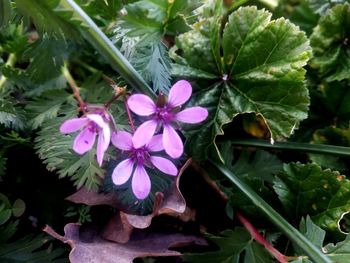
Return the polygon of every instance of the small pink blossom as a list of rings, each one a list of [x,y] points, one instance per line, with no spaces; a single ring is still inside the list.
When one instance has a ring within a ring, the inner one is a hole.
[[[108,119],[106,121],[106,117],[96,113],[87,114],[83,117],[79,118],[75,118],[65,121],[60,127],[60,132],[64,134],[72,133],[81,130],[75,139],[73,145],[73,150],[77,153],[81,155],[92,149],[96,139],[96,135],[98,135],[98,139],[96,151],[97,159],[99,165],[101,166],[103,161],[103,157],[105,152],[110,144],[111,132]]]
[[[162,157],[151,155],[150,152],[158,152],[164,149],[160,135],[153,136],[147,144],[139,147],[135,146],[132,135],[130,133],[123,131],[118,131],[117,133],[113,133],[112,138],[112,143],[119,149],[128,152],[129,158],[119,163],[115,168],[112,175],[113,184],[121,185],[127,182],[132,175],[132,191],[138,199],[144,199],[149,195],[151,187],[151,182],[146,170],[145,166],[153,168],[154,167],[163,172],[170,175],[175,176],[177,175],[178,171],[175,165],[169,160]]]
[[[189,100],[192,93],[192,88],[189,82],[181,80],[174,84],[170,90],[167,102],[162,105],[156,105],[148,96],[141,94],[133,94],[128,100],[128,108],[136,114],[140,116],[150,116],[151,119],[145,122],[138,127],[132,139],[135,147],[139,148],[149,142],[156,131],[157,127],[163,127],[163,131],[162,140],[166,153],[173,158],[177,158],[181,156],[183,152],[183,144],[181,138],[174,129],[174,125],[177,121],[185,123],[193,124],[201,122],[207,118],[208,112],[204,107],[191,107],[178,112],[177,112],[180,107]]]

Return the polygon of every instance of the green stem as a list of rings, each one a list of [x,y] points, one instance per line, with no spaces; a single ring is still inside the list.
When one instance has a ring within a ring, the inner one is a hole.
[[[14,53],[10,53],[8,58],[5,64],[5,66],[13,67],[15,65],[16,61],[16,59],[17,59],[15,54]],[[4,88],[7,78],[3,75],[2,75],[0,79],[0,91]]]
[[[259,210],[277,227],[292,241],[297,245],[313,260],[318,263],[331,263],[332,261],[312,244],[311,242],[296,229],[291,225],[280,215],[268,204],[257,194],[247,185],[243,182],[237,177],[224,165],[219,163],[211,162],[239,189]]]
[[[105,57],[105,58],[110,64],[126,81],[128,83],[137,90],[146,94],[155,99],[156,95],[148,84],[144,80],[141,76],[130,63],[121,53],[110,40],[101,30],[87,14],[72,0],[61,0],[60,3],[61,7],[72,12],[73,18],[78,20],[83,23],[80,27],[83,33],[85,38],[95,47],[98,52]]]
[[[275,142],[273,145],[269,142],[264,140],[246,139],[240,140],[229,140],[233,145],[242,146],[253,147],[257,147],[278,150],[286,150],[303,152],[323,154],[326,154],[339,156],[350,157],[350,147],[346,147],[330,145],[316,144],[305,143],[289,142]]]

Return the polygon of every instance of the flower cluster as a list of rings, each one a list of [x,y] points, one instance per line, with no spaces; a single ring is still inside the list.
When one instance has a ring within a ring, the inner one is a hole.
[[[126,153],[128,157],[117,165],[114,170],[112,176],[113,183],[117,185],[121,185],[127,182],[131,176],[132,191],[138,199],[143,199],[147,197],[150,192],[151,186],[151,182],[145,167],[153,169],[157,169],[166,174],[173,176],[178,175],[178,170],[174,164],[169,160],[163,157],[154,154],[165,150],[166,154],[173,158],[179,158],[183,153],[183,144],[181,139],[176,130],[180,129],[180,123],[186,123],[190,124],[199,123],[205,120],[208,116],[208,112],[205,108],[199,107],[192,107],[185,109],[181,109],[181,106],[187,102],[191,96],[192,90],[190,83],[184,80],[180,80],[174,84],[170,90],[168,98],[161,94],[155,103],[148,96],[141,94],[135,94],[129,97],[127,101],[127,105],[130,110],[137,115],[147,118],[136,130],[133,135],[125,131],[117,131],[111,132],[111,127],[112,117],[107,110],[101,108],[85,115],[80,118],[76,118],[65,121],[60,128],[61,133],[70,133],[82,130],[75,139],[73,145],[73,150],[79,154],[84,154],[92,148],[98,135],[96,151],[97,161],[101,167],[104,154],[109,146],[110,142],[117,148]]]

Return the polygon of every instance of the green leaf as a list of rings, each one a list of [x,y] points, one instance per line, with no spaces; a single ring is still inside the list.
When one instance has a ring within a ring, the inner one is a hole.
[[[4,125],[7,128],[19,129],[23,129],[25,126],[25,117],[24,112],[21,108],[16,105],[17,103],[10,97],[6,96],[2,98],[0,98],[0,124]]]
[[[28,113],[29,121],[29,125],[34,129],[40,127],[45,121],[53,119],[58,115],[58,111],[61,109],[62,105],[66,102],[68,98],[68,94],[59,90],[53,90],[55,91],[48,92],[42,95],[41,97],[29,102],[26,108]]]
[[[161,92],[164,94],[168,94],[171,83],[170,82],[171,77],[170,74],[170,59],[164,43],[158,42],[140,50],[135,54],[131,60],[131,62],[140,73],[147,82],[152,84],[153,90],[156,92]]]
[[[74,181],[74,185],[78,187],[78,188],[84,185],[89,189],[97,189],[100,184],[100,179],[104,173],[97,163],[94,149],[81,156],[70,150],[72,148],[74,135],[64,135],[59,132],[59,127],[65,120],[76,117],[76,108],[71,105],[63,105],[56,118],[48,120],[42,124],[42,127],[35,140],[35,148],[41,159],[43,159],[43,163],[47,165],[47,169],[51,171],[56,170],[60,178],[68,176]]]
[[[259,150],[255,152],[247,151],[242,151],[239,156],[235,153],[231,152],[233,148],[231,143],[227,142],[220,145],[220,151],[226,165],[238,178],[246,183],[265,200],[274,201],[275,196],[267,186],[266,188],[266,183],[272,182],[275,174],[276,174],[282,170],[282,162],[275,156],[265,151]],[[225,177],[214,178],[220,188],[229,198],[229,205],[243,210],[250,215],[254,215],[254,217],[258,217],[259,213],[258,208],[251,204],[250,200],[240,193],[235,186],[230,186],[228,179]],[[208,172],[212,177],[215,176],[215,172]],[[237,156],[234,160],[233,156]]]
[[[247,185],[232,173],[227,167],[220,163],[217,163],[212,161],[213,165],[235,185],[254,205],[260,209],[260,212],[264,215],[276,226],[293,242],[307,254],[312,259],[319,263],[324,262],[331,262],[328,257],[327,257],[320,251],[307,239],[298,231],[291,225],[278,213],[267,203],[254,191]]]
[[[312,143],[317,144],[334,145],[348,147],[350,146],[350,129],[343,129],[332,127],[328,127],[324,129],[318,130],[313,134],[313,138]],[[345,171],[347,166],[346,166],[348,159],[337,156],[328,156],[317,154],[310,154],[310,159],[314,162],[326,168],[335,169],[339,171]]]
[[[68,56],[68,47],[66,42],[54,37],[55,36],[50,37],[45,33],[43,35],[41,40],[35,42],[31,48],[25,52],[25,56],[33,59],[29,65],[26,70],[26,72],[30,78],[35,84],[39,83],[43,83],[49,80],[56,78],[61,75],[61,68],[63,67],[64,61]]]
[[[335,5],[337,4],[348,3],[350,2],[347,0],[306,0],[306,1],[311,9],[312,9],[314,13],[321,15],[325,15],[328,10],[329,9]]]
[[[11,209],[4,209],[0,209],[0,225],[2,225],[6,223],[11,217],[12,213]],[[1,205],[0,207],[1,208]]]
[[[218,246],[220,250],[210,252],[191,254],[186,254],[183,258],[187,261],[195,263],[210,263],[215,262],[220,263],[247,262],[273,262],[269,254],[261,245],[257,243],[253,240],[248,232],[243,228],[236,228],[233,230],[230,229],[223,232],[218,236],[207,234],[207,238]]]
[[[348,72],[350,65],[350,57],[349,40],[348,40],[350,33],[349,29],[350,27],[350,4],[345,4],[343,5],[337,5],[328,11],[325,16],[321,17],[318,25],[315,29],[310,39],[313,50],[313,58],[310,62],[310,65],[318,70],[319,74],[328,81],[350,79]]]
[[[52,249],[51,245],[48,248],[44,246],[48,241],[48,239],[41,236],[34,237],[32,236],[27,236],[12,243],[2,244],[0,250],[0,262],[23,263],[27,263],[58,262],[62,262],[56,258],[60,257],[64,251],[63,249]]]
[[[322,249],[324,240],[326,235],[326,231],[325,231],[315,224],[313,222],[309,216],[307,216],[306,219],[302,218],[302,220],[300,222],[300,227],[299,225],[300,232],[304,234],[315,246],[321,249]]]
[[[330,258],[334,261],[332,262],[342,263],[346,263],[349,261],[350,253],[350,235],[347,235],[344,241],[340,242],[335,245],[333,244],[329,244],[324,247],[323,250],[328,256]]]
[[[58,14],[53,11],[54,9],[58,7],[60,0],[33,0],[29,1],[25,0],[15,0],[18,8],[22,13],[32,18],[38,32],[42,35],[45,33],[48,33],[58,38],[77,39],[79,36],[75,27],[71,25],[71,23],[67,21],[62,17]]]
[[[9,21],[11,17],[11,1],[9,0],[0,0],[0,29],[4,28],[7,24]]]
[[[302,0],[298,6],[294,8],[290,16],[291,21],[297,25],[310,36],[312,32],[314,27],[318,24],[319,16],[315,14],[308,4],[305,2],[308,0]],[[321,1],[315,0],[319,3]]]
[[[350,194],[348,190],[350,186],[350,181],[336,171],[326,170],[322,170],[321,167],[315,164],[308,164],[293,163],[284,165],[284,170],[274,182],[274,188],[286,211],[289,216],[296,219],[309,214],[314,222],[319,226],[327,230],[340,233],[339,222],[343,213],[349,211],[350,207]]]
[[[193,104],[200,105],[207,108],[209,112],[209,118],[199,127],[195,127],[186,134],[188,138],[187,151],[190,155],[199,158],[205,158],[210,146],[214,143],[217,136],[223,134],[223,125],[230,123],[237,115],[247,113],[254,113],[261,116],[266,124],[272,140],[282,137],[289,137],[298,126],[300,121],[306,118],[309,101],[308,92],[304,84],[305,71],[302,67],[306,64],[311,52],[307,38],[295,25],[284,19],[270,20],[271,14],[253,7],[245,7],[239,9],[230,15],[229,20],[225,25],[222,38],[217,34],[219,23],[215,20],[203,20],[191,31],[179,36],[176,42],[188,66],[197,69],[217,75],[217,83],[207,82],[194,94]],[[223,57],[220,59],[220,48],[223,48]]]

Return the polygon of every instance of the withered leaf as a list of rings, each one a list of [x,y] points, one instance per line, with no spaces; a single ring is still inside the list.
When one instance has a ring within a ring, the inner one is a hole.
[[[45,227],[44,231],[59,240],[70,245],[72,249],[69,255],[70,262],[73,263],[102,263],[132,263],[135,258],[152,256],[156,257],[165,256],[181,256],[180,252],[169,250],[170,247],[179,247],[194,243],[200,245],[205,245],[206,243],[203,239],[193,236],[187,236],[180,234],[162,234],[139,232],[141,231],[135,232],[129,242],[125,244],[116,243],[104,240],[97,235],[92,234],[92,238],[87,241],[82,239],[79,231],[80,225],[72,223],[66,225],[64,229],[65,235],[61,236],[48,226]]]

